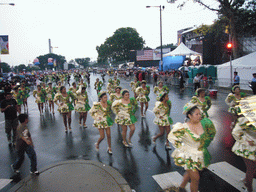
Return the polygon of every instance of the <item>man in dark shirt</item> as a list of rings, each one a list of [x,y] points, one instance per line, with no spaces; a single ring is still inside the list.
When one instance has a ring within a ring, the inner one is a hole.
[[[15,145],[16,137],[16,130],[18,125],[17,112],[21,113],[18,110],[18,108],[16,100],[12,98],[12,94],[9,92],[8,91],[5,95],[5,99],[2,101],[1,106],[1,112],[4,112],[5,116],[5,131],[7,135],[8,143],[9,141],[9,146]]]

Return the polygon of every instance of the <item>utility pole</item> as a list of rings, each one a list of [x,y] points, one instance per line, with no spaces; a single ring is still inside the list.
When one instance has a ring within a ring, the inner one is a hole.
[[[49,53],[52,53],[51,44],[51,39],[49,39]]]

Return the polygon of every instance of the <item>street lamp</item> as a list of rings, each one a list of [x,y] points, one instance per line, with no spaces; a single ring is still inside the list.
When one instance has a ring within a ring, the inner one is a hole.
[[[146,6],[146,8],[156,7],[160,9],[160,42],[161,56],[160,64],[162,71],[163,69],[163,57],[162,42],[162,9],[163,11],[165,7],[160,5],[161,6]]]
[[[0,3],[0,5],[9,5],[14,6],[16,4],[12,3]]]

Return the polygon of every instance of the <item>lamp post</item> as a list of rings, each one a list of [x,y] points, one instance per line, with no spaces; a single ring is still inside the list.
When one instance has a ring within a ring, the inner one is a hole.
[[[161,6],[146,6],[146,8],[156,7],[160,9],[160,42],[161,56],[160,64],[162,71],[163,69],[163,57],[162,42],[162,9],[163,11],[165,7],[160,5]]]

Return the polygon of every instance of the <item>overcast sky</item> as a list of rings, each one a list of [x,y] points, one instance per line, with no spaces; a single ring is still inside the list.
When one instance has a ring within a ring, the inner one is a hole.
[[[97,59],[97,55],[96,46],[103,44],[106,38],[112,36],[115,30],[122,27],[130,27],[135,28],[145,41],[147,46],[154,48],[160,45],[160,37],[159,8],[146,8],[147,5],[155,6],[164,5],[166,9],[162,12],[163,26],[163,44],[177,43],[177,31],[181,29],[196,25],[207,24],[212,24],[217,17],[216,13],[208,10],[201,6],[194,4],[192,0],[181,10],[177,8],[178,3],[168,5],[167,0],[90,0],[74,0],[70,1],[62,0],[0,0],[0,3],[15,3],[15,6],[0,5],[0,35],[9,35],[9,43],[10,55],[0,55],[1,61],[9,63],[12,66],[20,64],[25,64],[32,63],[37,56],[49,53],[48,40],[50,37],[53,48],[53,53],[65,56],[67,61],[78,58],[90,57],[92,61]],[[207,0],[212,6],[217,6],[216,1],[211,0]]]

